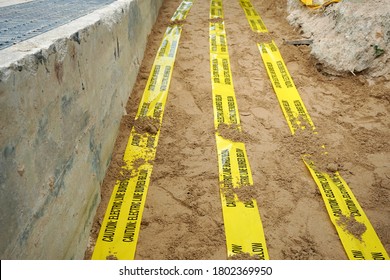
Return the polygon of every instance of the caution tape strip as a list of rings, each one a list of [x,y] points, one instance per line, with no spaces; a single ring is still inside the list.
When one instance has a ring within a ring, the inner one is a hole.
[[[309,124],[314,129],[314,125],[298,92],[278,49],[274,41],[273,42],[258,44],[265,67],[280,104],[282,110],[292,134],[294,134],[297,129],[301,129],[305,124]]]
[[[223,10],[222,5],[222,0],[212,0],[210,6],[210,14],[211,18],[224,18]]]
[[[239,0],[240,4],[240,5],[245,13],[247,19],[252,31],[260,33],[267,33],[268,31],[262,19],[249,0]]]
[[[389,259],[388,255],[369,220],[348,185],[337,172],[330,175],[317,169],[314,162],[303,156],[304,161],[320,191],[330,218],[336,229],[348,258],[359,260],[363,259],[372,260]],[[293,136],[298,129],[309,129],[316,133],[314,124],[312,121],[289,73],[279,50],[274,41],[267,43],[258,43],[258,47],[267,72],[286,120]],[[361,227],[363,233],[355,236],[352,231],[351,226]],[[243,2],[250,3],[250,0],[240,0],[241,7]],[[324,147],[317,147],[321,149]]]
[[[343,246],[349,259],[354,260],[389,260],[389,256],[386,251],[381,242],[368,218],[347,184],[342,178],[338,172],[328,175],[328,174],[317,170],[314,163],[304,159],[304,161],[316,183],[319,188],[328,213],[332,222],[335,226]]]
[[[133,127],[131,131],[123,159],[126,165],[122,167],[122,179],[116,181],[101,227],[92,257],[92,259],[134,259],[144,207],[153,167],[153,162],[155,158],[162,120],[175,59],[183,25],[176,24],[168,27],[159,48],[134,121],[144,119],[154,120],[158,127],[155,131],[138,131]],[[192,5],[192,0],[185,0],[181,4],[170,21],[185,19]]]
[[[238,133],[241,131],[239,114],[234,89],[227,45],[226,33],[222,19],[223,15],[222,0],[212,0],[210,8],[210,28],[209,32],[210,52],[210,60],[214,118],[214,123],[216,131],[216,141],[218,156],[220,190],[226,239],[227,245],[228,257],[238,254],[247,253],[251,255],[255,255],[260,259],[269,259],[263,228],[256,200],[251,198],[246,201],[240,201],[235,191],[242,186],[253,188],[253,180],[245,146],[243,142],[236,142],[222,137],[218,131],[219,126],[222,124],[234,126]],[[218,19],[214,21],[211,19]]]
[[[171,21],[180,20],[184,20],[187,16],[193,4],[193,0],[183,0],[175,12],[171,19]]]

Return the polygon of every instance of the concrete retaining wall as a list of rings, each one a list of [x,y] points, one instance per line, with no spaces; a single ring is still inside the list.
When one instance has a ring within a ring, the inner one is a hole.
[[[100,197],[100,186],[110,159],[122,115],[136,78],[149,33],[154,23],[163,0],[120,0],[104,8],[64,26],[4,50],[0,52],[0,259],[82,259],[88,240],[90,228]]]

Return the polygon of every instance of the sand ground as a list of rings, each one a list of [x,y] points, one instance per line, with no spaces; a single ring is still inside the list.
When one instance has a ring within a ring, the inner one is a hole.
[[[226,259],[227,257],[218,182],[218,168],[213,119],[209,56],[209,0],[196,0],[184,25],[175,64],[151,181],[146,203],[135,259]],[[347,259],[336,231],[330,220],[317,187],[296,151],[288,128],[266,72],[256,45],[256,38],[250,29],[238,0],[224,0],[225,23],[234,84],[243,129],[247,136],[245,142],[254,180],[257,200],[271,259]],[[287,23],[286,0],[270,1],[251,0],[270,32],[270,38],[275,40],[308,111],[342,176],[347,182],[374,227],[386,250],[390,253],[390,94],[390,81],[383,78],[367,79],[363,76],[338,77],[326,75],[317,69],[315,60],[310,57],[310,46],[295,46],[284,44],[285,40],[301,39],[300,33]],[[152,31],[138,77],[127,105],[127,114],[123,118],[112,161],[102,186],[102,201],[97,212],[91,234],[91,243],[84,258],[89,259],[118,172],[132,124],[156,53],[170,18],[179,4],[180,0],[166,0],[161,8],[159,17]]]

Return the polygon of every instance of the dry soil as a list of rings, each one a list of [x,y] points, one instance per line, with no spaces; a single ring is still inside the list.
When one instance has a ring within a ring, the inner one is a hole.
[[[225,23],[233,77],[244,138],[254,179],[254,191],[251,195],[256,197],[264,228],[270,259],[347,259],[336,231],[329,218],[318,189],[300,157],[300,153],[321,141],[326,145],[330,159],[326,168],[339,171],[352,190],[371,222],[387,251],[390,252],[390,135],[389,100],[390,81],[380,78],[367,80],[363,75],[338,77],[321,73],[316,67],[316,62],[310,55],[310,46],[296,46],[284,44],[285,40],[301,39],[299,32],[287,24],[286,0],[270,1],[251,0],[271,33],[267,36],[259,36],[252,33],[238,0],[224,0]],[[218,169],[212,106],[209,57],[209,0],[196,0],[185,22],[176,59],[149,191],[146,202],[135,259],[226,259],[227,257],[218,181]],[[319,138],[312,142],[304,141],[298,145],[293,140],[269,80],[256,45],[257,41],[270,38],[275,40],[306,106],[319,132]],[[116,179],[135,114],[157,51],[170,18],[179,4],[180,0],[166,0],[161,8],[159,17],[150,35],[142,66],[127,106],[127,114],[123,118],[112,161],[102,187],[102,201],[97,212],[85,258],[90,258],[103,216]]]

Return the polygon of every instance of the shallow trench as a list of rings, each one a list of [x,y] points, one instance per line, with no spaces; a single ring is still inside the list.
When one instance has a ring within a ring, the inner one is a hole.
[[[218,167],[214,133],[209,60],[209,1],[197,0],[194,4],[185,22],[176,59],[150,186],[143,217],[136,255],[136,259],[223,259],[227,257],[218,181]],[[224,0],[224,6],[226,31],[234,85],[256,192],[256,196],[271,259],[347,259],[336,231],[329,218],[317,187],[296,151],[287,125],[269,80],[256,45],[257,38],[250,29],[238,0]],[[300,94],[330,153],[337,162],[340,173],[347,182],[363,208],[387,251],[390,252],[390,193],[389,96],[390,82],[380,78],[369,84],[363,76],[332,77],[317,71],[316,62],[311,58],[309,46],[295,46],[284,44],[285,40],[300,39],[300,33],[287,24],[286,0],[270,1],[251,0],[253,4],[262,17],[269,31],[279,48]],[[105,210],[118,172],[132,124],[156,53],[168,22],[180,1],[165,0],[156,23],[149,37],[147,48],[136,83],[126,108],[127,112],[123,119],[110,166],[102,186],[102,200],[96,215],[85,258],[90,258]]]

